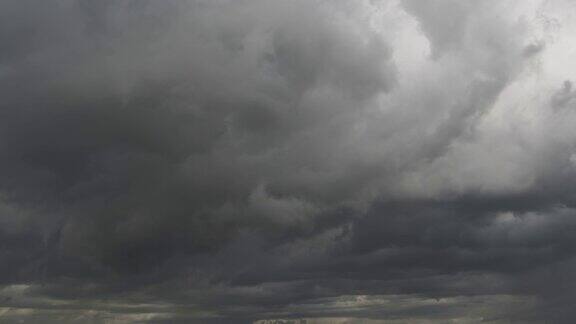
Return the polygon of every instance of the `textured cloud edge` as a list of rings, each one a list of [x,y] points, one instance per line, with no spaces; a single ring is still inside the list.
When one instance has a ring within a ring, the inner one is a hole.
[[[53,323],[428,323],[463,322],[573,323],[575,319],[576,193],[576,93],[573,86],[576,48],[576,4],[568,0],[488,1],[459,0],[329,1],[201,0],[133,1],[61,0],[50,3],[27,0],[10,0],[0,2],[0,239],[0,322]]]

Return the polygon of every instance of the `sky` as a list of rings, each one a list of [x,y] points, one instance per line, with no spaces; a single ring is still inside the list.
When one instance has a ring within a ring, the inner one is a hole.
[[[292,324],[575,323],[576,317],[576,90],[576,2],[567,0],[72,0],[0,0],[0,323],[123,323]]]

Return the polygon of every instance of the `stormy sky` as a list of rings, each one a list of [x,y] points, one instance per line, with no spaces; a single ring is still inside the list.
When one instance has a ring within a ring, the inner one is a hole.
[[[248,323],[365,324],[390,323],[575,323],[576,317],[576,90],[576,2],[567,0],[292,0],[0,0],[0,323]]]

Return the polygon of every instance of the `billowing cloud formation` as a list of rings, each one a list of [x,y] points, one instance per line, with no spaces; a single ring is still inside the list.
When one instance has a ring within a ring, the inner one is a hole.
[[[256,0],[130,1],[63,0],[51,3],[26,0],[7,0],[0,4],[0,245],[0,322],[63,323],[269,323],[280,322],[335,323],[474,322],[571,323],[576,317],[573,310],[576,225],[575,185],[576,149],[573,50],[575,25],[569,14],[575,5],[568,1],[501,1],[409,0],[387,1]]]

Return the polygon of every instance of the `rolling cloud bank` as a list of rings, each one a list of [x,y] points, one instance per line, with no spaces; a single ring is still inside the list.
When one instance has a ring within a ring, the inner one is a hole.
[[[0,6],[0,323],[448,323],[575,323],[576,317],[576,130],[576,2],[565,0],[426,0],[289,0],[173,0],[159,1],[61,0],[55,1],[5,0]]]

